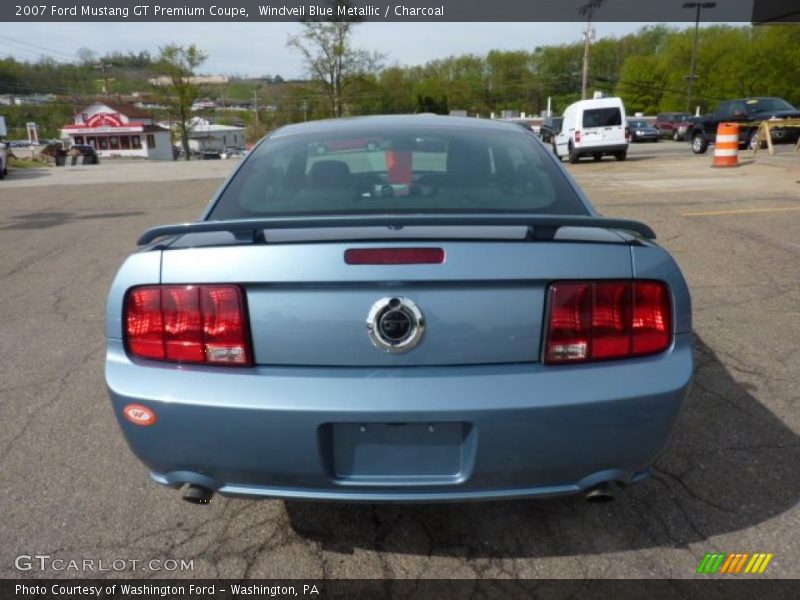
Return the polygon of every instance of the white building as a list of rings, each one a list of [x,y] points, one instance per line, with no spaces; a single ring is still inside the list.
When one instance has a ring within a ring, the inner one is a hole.
[[[196,117],[191,120],[188,136],[190,149],[197,152],[212,151],[221,151],[228,146],[244,148],[246,139],[246,128],[242,127],[213,124],[202,118]]]
[[[156,124],[149,112],[129,104],[104,101],[88,106],[76,116],[73,124],[65,125],[61,131],[61,138],[69,140],[70,145],[89,145],[94,147],[98,155],[102,157],[122,156],[127,157],[140,157],[155,160],[173,160],[173,154],[170,131]]]

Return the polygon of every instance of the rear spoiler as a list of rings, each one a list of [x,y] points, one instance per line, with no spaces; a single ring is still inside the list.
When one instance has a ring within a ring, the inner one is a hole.
[[[399,230],[407,226],[523,226],[529,227],[528,238],[538,240],[552,239],[560,227],[571,227],[617,229],[633,232],[647,239],[655,239],[656,235],[652,228],[642,222],[625,219],[585,216],[506,214],[377,214],[373,215],[342,215],[303,217],[280,217],[196,222],[158,226],[147,230],[138,239],[138,245],[146,245],[162,237],[204,232],[223,232],[240,233],[251,232],[256,240],[258,231],[268,229],[297,229],[367,227],[386,227]]]

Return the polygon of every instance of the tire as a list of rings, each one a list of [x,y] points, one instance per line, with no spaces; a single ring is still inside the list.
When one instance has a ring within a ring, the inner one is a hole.
[[[0,179],[3,179],[7,174],[7,168],[5,165],[5,164],[0,163],[1,166],[2,164],[2,168],[0,168]]]
[[[596,153],[594,154],[593,155],[593,160],[596,162],[600,162],[598,161],[602,160],[602,154]]]
[[[696,155],[705,154],[708,148],[708,142],[705,138],[704,134],[699,132],[692,135],[692,150]]]
[[[767,142],[758,142],[758,129],[752,131],[748,137],[748,140],[746,145],[746,149],[752,150],[761,149],[767,147]]]
[[[571,143],[570,142],[569,148],[569,152],[568,157],[569,163],[574,164],[578,163],[580,157],[575,151]]]
[[[617,161],[625,161],[627,157],[627,152],[625,149],[624,151],[620,151],[615,153],[614,155]]]

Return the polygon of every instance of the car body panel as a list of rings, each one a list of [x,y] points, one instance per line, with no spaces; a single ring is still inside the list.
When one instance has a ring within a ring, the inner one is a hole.
[[[248,370],[154,364],[130,361],[120,340],[108,344],[106,376],[115,412],[132,450],[164,484],[195,482],[237,495],[381,501],[445,500],[577,492],[587,485],[611,479],[627,482],[646,469],[668,443],[692,375],[691,334],[679,334],[668,353],[629,361],[553,368],[538,364],[402,368],[258,367]],[[415,479],[403,472],[399,480],[393,464],[370,463],[371,482],[338,476],[326,427],[341,423],[360,426],[418,423],[435,426],[440,423],[468,424],[475,436],[463,442],[465,452],[472,453],[457,472]],[[120,413],[131,401],[147,405],[159,416],[156,426],[146,428],[130,424]],[[223,389],[236,390],[234,395],[218,393]],[[383,477],[373,475],[383,467]]]
[[[106,382],[114,412],[127,442],[157,482],[177,488],[188,483],[233,496],[381,502],[424,502],[529,497],[576,493],[607,482],[633,483],[642,480],[671,437],[692,377],[691,303],[688,289],[676,263],[665,250],[641,234],[611,227],[557,227],[547,236],[533,227],[464,224],[417,226],[309,226],[300,220],[289,228],[244,232],[213,231],[175,234],[160,238],[125,260],[110,289],[106,320]],[[651,356],[552,366],[541,361],[548,307],[545,290],[556,280],[655,280],[667,284],[672,310],[672,342],[666,350]],[[127,352],[122,314],[126,294],[133,286],[159,284],[235,284],[243,288],[255,358],[251,366],[184,364],[140,359]],[[371,344],[365,321],[373,303],[390,295],[412,299],[425,316],[427,329],[418,346],[406,353],[391,354]],[[434,247],[445,250],[442,264],[350,265],[343,260],[346,249]],[[534,137],[514,125],[478,123],[463,119],[421,117],[419,121],[474,128],[503,127],[518,136]],[[544,160],[553,162],[593,218],[597,213],[558,161],[535,139]],[[145,425],[129,422],[124,409],[133,403],[148,408],[155,417]],[[259,155],[255,151],[244,159],[208,206],[206,218],[236,175]],[[349,128],[346,120],[309,125],[330,131]],[[296,124],[273,133],[277,139],[309,130]]]
[[[626,279],[632,277],[628,246],[617,239],[616,243],[581,244],[564,241],[547,243],[491,242],[449,242],[435,245],[443,249],[447,260],[441,265],[344,265],[344,252],[349,249],[374,247],[372,243],[322,243],[199,248],[164,251],[162,261],[162,283],[240,283],[246,287],[256,362],[262,364],[364,366],[396,366],[537,361],[546,286],[553,279]],[[421,307],[430,328],[415,352],[397,356],[376,352],[367,335],[364,323],[371,307],[380,297],[408,297]],[[383,248],[418,247],[416,242],[381,244]]]

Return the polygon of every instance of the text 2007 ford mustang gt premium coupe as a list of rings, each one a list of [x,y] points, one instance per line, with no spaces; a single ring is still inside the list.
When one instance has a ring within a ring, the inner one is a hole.
[[[610,484],[639,482],[670,439],[692,376],[690,298],[684,278],[670,255],[652,241],[655,233],[641,222],[600,217],[554,157],[533,135],[514,125],[473,119],[419,115],[326,121],[286,126],[264,139],[227,180],[199,222],[152,228],[138,240],[142,248],[126,260],[113,283],[108,301],[106,378],[114,410],[129,445],[158,483],[185,488],[184,498],[204,504],[216,493],[235,496],[357,501],[450,501],[582,493],[606,499]]]

